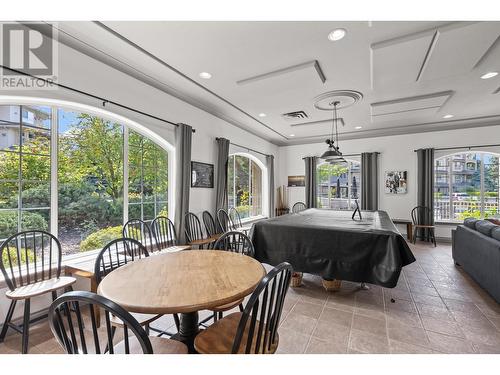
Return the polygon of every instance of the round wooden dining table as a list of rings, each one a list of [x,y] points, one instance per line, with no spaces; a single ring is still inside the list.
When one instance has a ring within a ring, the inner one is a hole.
[[[162,254],[148,257],[127,264],[109,273],[100,283],[98,289],[99,294],[114,301],[130,312],[156,314],[180,313],[180,325],[178,334],[171,337],[185,343],[191,352],[194,352],[194,340],[199,330],[199,320],[198,311],[208,309],[238,301],[252,292],[265,274],[265,270],[261,263],[254,259],[245,255],[219,250],[188,250],[175,253]]]

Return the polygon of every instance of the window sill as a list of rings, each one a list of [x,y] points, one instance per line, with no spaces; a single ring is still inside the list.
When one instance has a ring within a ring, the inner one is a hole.
[[[70,264],[79,263],[86,261],[90,261],[95,260],[100,250],[93,250],[75,254],[64,256],[61,262],[61,275],[65,275],[65,269],[66,265]],[[4,276],[0,274],[0,290],[8,287],[6,282]],[[34,272],[34,268],[30,268],[30,274]],[[2,298],[1,296],[0,294],[0,298]]]
[[[262,215],[257,215],[259,216],[255,216],[243,219],[241,221],[242,224],[250,224],[267,218],[266,216]]]

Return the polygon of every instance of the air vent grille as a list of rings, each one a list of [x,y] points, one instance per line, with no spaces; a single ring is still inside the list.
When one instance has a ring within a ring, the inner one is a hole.
[[[282,114],[282,117],[287,120],[308,119],[308,115],[305,112],[301,110],[302,111],[296,111]]]

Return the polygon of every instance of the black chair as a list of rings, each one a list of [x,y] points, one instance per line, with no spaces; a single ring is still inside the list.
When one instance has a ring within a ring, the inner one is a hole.
[[[114,270],[129,263],[139,259],[144,258],[149,256],[147,249],[137,240],[130,238],[122,238],[111,241],[103,248],[98,255],[95,262],[94,273],[97,284],[99,284],[105,276]],[[140,325],[145,327],[146,333],[150,330],[150,323],[162,316],[160,315],[152,314],[132,313],[132,316],[138,321]],[[111,323],[113,326],[113,334],[117,327],[123,327],[123,322],[117,317],[111,317]],[[175,325],[179,329],[179,320],[178,315],[174,314]],[[167,332],[151,328],[153,330],[162,334],[167,334]]]
[[[435,226],[428,224],[432,222],[432,210],[427,207],[423,206],[417,206],[412,209],[411,214],[414,229],[413,238],[413,244],[416,244],[417,235],[420,231],[422,239],[430,239],[433,243],[435,248],[437,246],[435,236]]]
[[[242,231],[243,233],[248,234],[252,226],[248,226],[244,227],[241,221],[241,217],[238,211],[235,207],[231,207],[229,210],[229,216],[234,225],[234,230]]]
[[[64,289],[71,290],[71,285],[77,280],[73,277],[61,276],[61,266],[62,252],[59,240],[48,232],[36,230],[30,230],[15,234],[6,239],[0,247],[0,267],[8,288],[6,295],[11,301],[0,336],[0,342],[3,342],[9,327],[22,334],[22,353],[27,354],[29,343],[29,324],[46,317],[46,315],[30,320],[30,306],[31,298],[48,293],[52,293],[52,300],[57,299],[57,290]],[[20,327],[11,322],[17,302],[24,299],[24,308],[23,323]]]
[[[76,291],[66,293],[54,301],[49,308],[49,322],[51,330],[58,342],[67,354],[99,354],[103,353],[116,354],[187,354],[188,348],[181,342],[159,337],[150,337],[133,316],[120,306],[107,298],[87,291]],[[113,341],[114,337],[114,327],[111,322],[113,317],[119,318],[122,323],[123,340],[115,345]],[[94,306],[104,310],[105,320],[105,329],[98,329]],[[83,312],[84,307],[88,307],[89,314],[87,318]]]
[[[237,229],[235,227],[235,226],[228,213],[225,209],[221,208],[217,210],[217,222],[223,233]]]
[[[292,213],[298,213],[305,210],[307,208],[305,204],[306,203],[301,202],[297,202],[293,205],[292,209]]]
[[[197,246],[199,250],[207,247],[209,248],[215,241],[215,239],[210,237],[204,237],[202,227],[199,219],[194,213],[188,212],[185,216],[185,234],[188,241],[188,245],[193,246]]]
[[[206,231],[208,237],[218,237],[221,235],[220,234],[217,227],[212,215],[209,211],[205,211],[202,213],[202,217],[203,221]]]
[[[238,253],[252,257],[254,257],[255,253],[253,245],[247,235],[239,231],[231,231],[223,234],[217,241],[213,247],[214,250],[223,250]],[[223,312],[230,310],[237,306],[243,311],[243,304],[242,306],[243,299],[210,309],[214,313],[213,316],[214,322],[223,317]]]
[[[223,234],[217,241],[214,246],[214,249],[218,250],[222,250],[234,252],[246,255],[251,257],[255,257],[255,251],[252,243],[249,237],[243,233],[239,231],[231,231]]]
[[[287,291],[291,280],[292,268],[289,263],[281,263],[264,276],[247,303],[243,312],[231,314],[224,318],[219,320],[205,330],[200,332],[197,336],[194,344],[196,349],[199,353],[212,354],[271,354],[276,352],[279,343],[278,328]]]
[[[146,248],[149,253],[155,251],[155,246],[153,242],[153,237],[150,228],[147,223],[140,219],[131,219],[125,223],[123,227],[122,232],[124,238],[132,238],[138,241]]]
[[[180,251],[185,250],[189,250],[191,246],[185,245],[179,245],[177,240],[177,236],[175,226],[169,218],[162,216],[157,216],[153,221],[151,225],[154,239],[156,244],[159,251],[172,252]]]

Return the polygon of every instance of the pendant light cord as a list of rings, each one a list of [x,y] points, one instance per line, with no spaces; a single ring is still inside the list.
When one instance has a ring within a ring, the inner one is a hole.
[[[337,106],[339,103],[340,102],[335,102],[334,105],[334,122],[335,126],[336,140],[336,146],[337,150],[339,150],[338,135],[337,118]]]

